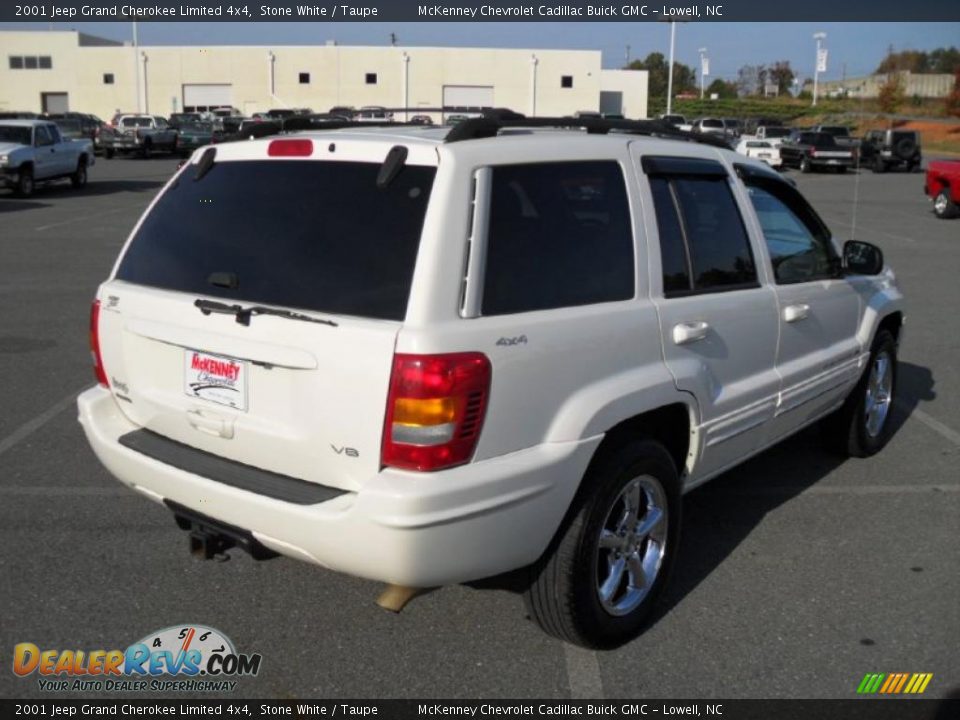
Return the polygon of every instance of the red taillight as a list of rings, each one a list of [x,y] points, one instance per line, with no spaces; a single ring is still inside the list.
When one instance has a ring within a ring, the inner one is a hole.
[[[313,151],[313,142],[309,139],[281,139],[271,141],[268,147],[268,156],[273,157],[307,157],[312,155]]]
[[[808,154],[811,158],[816,156],[816,150],[813,148],[808,148]]]
[[[434,355],[395,354],[386,411],[381,459],[382,465],[420,471],[433,471],[468,462],[475,449],[485,415],[491,378],[491,365],[484,354],[471,352]]]
[[[99,335],[99,326],[100,304],[100,300],[96,300],[92,303],[90,318],[90,346],[95,375],[99,384],[105,387],[109,387],[108,381],[103,364],[100,350]]]

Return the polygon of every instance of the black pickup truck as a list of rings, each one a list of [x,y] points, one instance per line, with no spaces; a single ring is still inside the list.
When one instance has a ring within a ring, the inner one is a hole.
[[[855,148],[839,145],[831,134],[805,131],[794,131],[781,143],[780,150],[783,166],[799,168],[801,172],[807,173],[817,169],[834,169],[838,172],[844,172],[855,164]]]

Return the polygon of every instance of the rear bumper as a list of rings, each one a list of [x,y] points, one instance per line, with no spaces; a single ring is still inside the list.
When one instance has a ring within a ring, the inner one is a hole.
[[[109,390],[95,386],[78,397],[79,420],[97,457],[116,478],[156,502],[170,501],[249,532],[262,544],[275,552],[362,577],[416,587],[429,587],[488,577],[531,563],[543,553],[567,509],[601,437],[570,443],[553,443],[437,473],[412,473],[388,468],[370,479],[359,492],[349,492],[315,505],[293,504],[227,485],[167,465],[120,444],[120,437],[139,428],[124,417]]]

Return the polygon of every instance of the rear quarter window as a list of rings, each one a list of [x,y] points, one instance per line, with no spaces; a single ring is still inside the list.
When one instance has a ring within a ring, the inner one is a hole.
[[[189,165],[161,197],[140,226],[117,270],[119,280],[202,296],[221,297],[239,301],[379,319],[400,320],[404,319],[426,210],[436,170],[432,167],[408,166],[383,190],[375,186],[380,163],[285,161],[218,161],[200,181],[194,180],[196,169]],[[232,288],[211,284],[212,275],[235,278]]]
[[[634,252],[631,222],[623,172],[616,161],[585,161],[497,166],[493,170],[482,314],[495,315],[576,306],[629,299],[634,295]]]

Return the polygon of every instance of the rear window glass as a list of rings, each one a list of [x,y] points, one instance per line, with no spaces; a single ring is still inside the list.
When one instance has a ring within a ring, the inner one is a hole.
[[[152,120],[149,118],[124,118],[121,123],[123,127],[150,127]]]
[[[436,170],[431,167],[406,166],[385,190],[375,186],[380,164],[287,160],[271,161],[218,162],[197,182],[191,165],[158,201],[135,235],[116,274],[120,280],[182,292],[247,302],[398,321],[404,319],[425,212]],[[234,288],[210,284],[213,273],[235,277]]]

